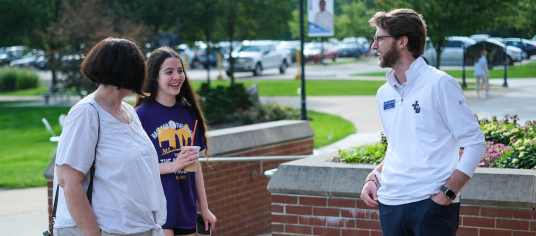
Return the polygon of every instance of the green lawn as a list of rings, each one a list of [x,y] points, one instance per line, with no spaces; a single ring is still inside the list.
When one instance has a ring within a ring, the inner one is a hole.
[[[386,81],[373,81],[351,80],[310,80],[306,82],[306,94],[309,96],[329,96],[352,95],[375,95],[377,91]],[[247,87],[253,84],[257,84],[259,89],[259,96],[298,96],[298,88],[301,88],[301,82],[298,80],[271,80],[257,81],[247,80],[243,81],[241,80],[236,83],[243,83],[245,87]],[[211,81],[211,87],[215,87],[219,85],[227,86],[231,83],[228,81]],[[193,82],[193,86],[197,90],[202,82]]]
[[[363,59],[355,58],[351,60],[343,60],[345,61],[338,60],[341,58],[336,58],[338,59],[334,62],[330,59],[326,59],[324,60],[325,64],[324,65],[320,64],[312,63],[309,62],[305,65],[308,66],[316,66],[333,65],[339,65],[350,64],[355,63],[368,61],[372,60],[376,60],[374,59]]]
[[[46,185],[46,180],[42,175],[47,166],[51,162],[50,154],[57,145],[49,141],[50,134],[45,128],[41,120],[43,117],[47,119],[58,136],[61,130],[58,121],[59,114],[67,114],[69,107],[1,107],[4,103],[0,103],[0,136],[1,141],[0,144],[0,186],[7,189],[18,188],[22,188]]]
[[[331,115],[312,111],[308,111],[307,116],[313,120],[310,123],[310,124],[315,133],[314,140],[314,148],[319,148],[328,145],[344,138],[351,134],[356,133],[356,129],[354,125],[350,122],[338,116]]]
[[[326,96],[349,95],[375,95],[379,87],[383,85],[386,81],[374,81],[352,80],[310,80],[306,82],[306,92],[308,96]],[[259,88],[259,96],[298,96],[298,88],[301,88],[301,81],[297,80],[264,80],[260,81],[256,80],[238,80],[237,83],[243,83],[246,88],[253,84],[257,84]],[[48,91],[48,88],[36,88],[34,89],[30,89],[0,93],[0,96],[5,95],[39,95],[43,92]],[[230,85],[230,81],[211,81],[211,87],[215,87],[219,85],[226,86]],[[193,81],[192,84],[196,90],[200,87],[203,82],[197,81]]]
[[[41,94],[46,92],[50,89],[47,87],[40,87],[36,88],[28,89],[14,91],[6,92],[2,92],[1,91],[0,96],[2,95],[19,96],[17,95],[34,96],[41,95]]]
[[[520,66],[518,65],[511,67],[507,68],[507,78],[536,78],[536,62],[531,62],[533,63],[524,64]],[[504,67],[501,66],[497,66],[489,70],[490,78],[504,78]],[[445,72],[455,78],[462,78],[462,70],[446,70]],[[372,73],[354,74],[353,76],[385,76],[385,72],[376,72]],[[466,70],[466,78],[474,78],[474,70]]]
[[[8,102],[0,102],[0,140],[3,140],[0,144],[0,188],[12,189],[42,186],[46,186],[46,180],[42,175],[51,160],[50,154],[56,146],[56,143],[49,142],[50,133],[45,128],[41,120],[43,117],[47,119],[53,128],[56,134],[60,135],[61,129],[58,123],[58,118],[60,114],[67,114],[70,108],[68,107],[1,107]],[[321,147],[330,144],[356,132],[354,125],[348,121],[336,116],[309,111],[307,114],[313,120],[309,123],[315,132],[314,143],[315,148]]]

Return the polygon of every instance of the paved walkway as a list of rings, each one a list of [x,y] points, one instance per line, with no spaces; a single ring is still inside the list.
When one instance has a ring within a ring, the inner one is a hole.
[[[346,148],[379,141],[379,135],[383,128],[379,116],[376,104],[375,96],[308,96],[306,109],[337,115],[350,121],[357,127],[357,133],[328,146],[315,150],[316,154],[335,152],[339,148]],[[0,231],[3,235],[24,236],[42,235],[48,224],[47,205],[47,191],[45,187],[17,190],[0,190]],[[528,120],[536,120],[536,78],[534,79],[508,79],[509,88],[501,88],[502,80],[498,79],[491,80],[493,96],[487,99],[478,99],[474,90],[465,92],[466,99],[472,110],[480,117],[489,117],[496,114],[499,119],[506,114],[519,114],[520,124]],[[281,104],[287,104],[294,107],[300,107],[299,97],[260,97],[263,103],[275,101]],[[0,101],[38,100],[36,104],[43,101],[41,97],[0,96]]]

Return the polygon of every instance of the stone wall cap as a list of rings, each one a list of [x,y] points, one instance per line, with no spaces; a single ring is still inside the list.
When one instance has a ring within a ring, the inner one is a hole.
[[[239,133],[249,132],[259,130],[267,129],[276,127],[285,126],[304,123],[308,123],[307,121],[297,120],[279,120],[281,121],[276,121],[260,123],[235,127],[221,129],[209,131],[208,134],[210,137],[214,137]]]
[[[310,139],[314,138],[314,132],[307,121],[295,120],[279,120],[281,121],[276,121],[237,127],[211,131],[208,132],[208,136],[211,137],[213,145],[210,148],[211,155],[216,156],[222,156],[247,150],[251,150],[256,148],[265,147],[282,143],[301,140]]]
[[[328,160],[338,153],[330,153],[322,155],[283,163],[274,174],[268,185],[268,190],[273,194],[298,194],[314,196],[342,197],[359,198],[362,190],[362,184],[375,166],[371,164],[356,164],[335,162]],[[461,191],[461,204],[487,206],[521,208],[536,208],[536,171],[523,169],[477,168],[471,179]],[[308,178],[317,178],[321,174],[325,181],[312,181]]]

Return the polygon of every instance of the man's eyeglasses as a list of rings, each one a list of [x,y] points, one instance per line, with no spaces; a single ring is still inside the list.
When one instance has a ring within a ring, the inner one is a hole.
[[[396,37],[394,36],[375,36],[374,38],[374,42],[378,44],[379,43],[385,38],[392,37]]]

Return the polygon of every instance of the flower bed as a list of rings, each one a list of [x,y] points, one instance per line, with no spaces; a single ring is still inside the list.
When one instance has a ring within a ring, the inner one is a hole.
[[[526,122],[523,128],[517,124],[517,115],[512,116],[506,115],[503,120],[499,120],[494,116],[490,121],[486,118],[478,120],[481,128],[485,136],[487,149],[478,166],[482,167],[508,168],[523,169],[536,169],[536,120]],[[388,144],[382,132],[382,141],[378,143],[355,147],[347,150],[339,150],[338,155],[332,158],[333,161],[337,161],[349,163],[362,163],[377,164],[383,161]],[[463,147],[460,150],[460,158],[463,153]]]

